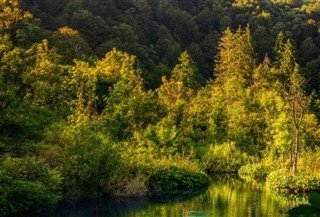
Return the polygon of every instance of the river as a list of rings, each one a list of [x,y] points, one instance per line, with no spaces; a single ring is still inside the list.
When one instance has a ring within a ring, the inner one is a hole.
[[[42,216],[45,217],[243,217],[247,216],[254,217],[279,217],[286,216],[286,212],[290,209],[300,204],[307,203],[305,198],[290,197],[280,196],[270,192],[261,184],[247,182],[237,178],[226,176],[224,177],[214,178],[210,186],[206,189],[189,194],[182,194],[178,196],[156,198],[112,199],[105,199],[82,201],[65,201],[61,203],[53,210],[27,216],[34,217]]]

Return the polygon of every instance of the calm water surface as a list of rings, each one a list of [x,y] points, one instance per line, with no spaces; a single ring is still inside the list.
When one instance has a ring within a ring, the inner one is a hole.
[[[221,178],[213,181],[210,187],[202,191],[187,195],[181,195],[178,197],[150,199],[113,200],[113,201],[107,199],[86,201],[67,201],[60,205],[54,210],[47,213],[41,213],[37,215],[32,215],[32,217],[42,216],[49,217],[142,217],[220,217],[243,217],[247,216],[254,217],[279,217],[286,216],[286,211],[302,203],[306,203],[306,199],[301,198],[277,196],[265,189],[263,185],[254,183],[249,183],[239,179],[227,177]]]

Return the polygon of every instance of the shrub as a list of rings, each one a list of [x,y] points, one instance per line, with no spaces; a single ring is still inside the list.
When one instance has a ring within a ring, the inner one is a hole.
[[[149,175],[142,171],[140,171],[136,169],[136,171],[126,172],[128,173],[122,173],[123,177],[122,175],[121,179],[119,174],[117,180],[115,180],[116,184],[114,184],[114,189],[112,193],[115,196],[121,197],[140,196],[146,196],[148,192],[148,185]]]
[[[47,135],[46,143],[51,145],[41,154],[46,160],[51,165],[59,168],[64,178],[63,185],[65,197],[99,197],[105,195],[130,196],[135,195],[146,194],[147,190],[147,185],[148,175],[139,169],[139,166],[133,164],[121,156],[121,144],[116,144],[109,138],[105,134],[97,132],[93,129],[81,126],[74,127],[72,126],[61,126],[59,130],[55,129]]]
[[[204,158],[204,163],[203,167],[204,167],[206,171],[211,172],[228,173],[233,172],[237,172],[241,166],[248,162],[249,161],[248,157],[245,153],[241,153],[237,148],[234,142],[230,142],[232,143],[224,143],[220,145],[211,146],[207,154]]]
[[[299,170],[316,177],[319,178],[320,178],[320,147],[317,147],[313,149],[304,149],[301,153],[299,160]]]
[[[198,172],[193,173],[184,169],[179,168],[175,166],[170,167],[172,168],[157,168],[151,176],[149,180],[149,188],[152,194],[176,194],[181,191],[189,191],[203,187],[208,185],[209,181],[208,177],[204,173]]]
[[[278,190],[289,189],[290,183],[290,177],[286,169],[282,169],[280,170],[274,171],[270,173],[267,177],[266,182],[267,187],[268,187],[273,190]]]
[[[55,164],[59,167],[64,178],[63,187],[66,193],[65,197],[95,197],[110,193],[115,190],[116,184],[121,181],[122,174],[127,174],[128,170],[125,163],[120,158],[117,148],[103,134],[94,132],[90,129],[81,128],[73,131],[72,129],[64,129],[56,140],[55,142],[61,144],[60,148],[55,147],[55,149],[48,150],[44,155],[51,156],[49,160],[53,159],[57,162],[51,162],[54,166]]]
[[[0,174],[0,216],[12,214],[32,209],[36,209],[46,205],[55,204],[61,197],[61,189],[60,187],[62,180],[59,173],[55,170],[50,169],[40,158],[40,160],[33,158],[12,158],[8,157],[4,160]]]
[[[275,191],[300,192],[307,192],[315,190],[320,190],[320,179],[314,177],[303,173],[298,174],[294,177],[290,175],[288,171],[284,169],[282,169],[270,173],[268,177],[267,178],[267,186],[271,189]]]
[[[158,159],[154,159],[153,162],[149,162],[153,168],[153,170],[160,167],[162,168],[166,168],[168,169],[172,167],[177,167],[181,169],[185,170],[192,173],[202,172],[202,170],[196,160],[192,158],[192,152],[191,154],[180,156],[182,155],[177,154],[173,156],[165,157],[161,157]]]
[[[267,168],[265,167],[260,163],[255,163],[257,164],[247,164],[241,167],[238,172],[240,176],[248,176],[249,178],[250,179],[258,181],[265,181],[268,174]]]

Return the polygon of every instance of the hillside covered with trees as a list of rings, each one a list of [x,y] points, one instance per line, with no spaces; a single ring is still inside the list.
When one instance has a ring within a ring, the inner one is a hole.
[[[0,0],[0,217],[34,209],[56,203],[63,198],[114,196],[140,196],[171,193],[184,189],[193,189],[208,185],[208,173],[237,173],[266,181],[269,188],[300,192],[320,189],[320,2],[315,0],[237,0],[233,1],[213,0],[133,0]]]

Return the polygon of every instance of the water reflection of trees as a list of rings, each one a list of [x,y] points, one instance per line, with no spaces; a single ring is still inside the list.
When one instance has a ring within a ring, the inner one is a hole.
[[[254,216],[259,217],[269,216],[276,217],[287,216],[288,210],[299,205],[308,203],[307,198],[305,197],[279,195],[270,192],[264,188],[263,184],[252,182],[247,182],[231,176],[217,177],[212,177],[212,183],[208,189],[167,197],[146,199],[118,200],[101,200],[81,207],[74,215],[66,215],[69,217],[75,216],[79,217],[96,216],[135,217],[147,216],[168,217],[198,217],[202,216],[219,217]]]
[[[146,210],[141,210],[129,216],[204,216],[221,217],[226,216],[230,217],[237,216],[271,216],[275,217],[280,216],[286,216],[287,210],[300,204],[306,203],[306,199],[295,196],[284,196],[276,195],[266,190],[262,184],[251,182],[246,182],[236,178],[232,177],[217,178],[213,177],[212,184],[204,193],[187,200],[173,200],[164,204],[154,203],[149,205]]]
[[[318,192],[313,192],[308,196],[308,200],[309,204],[300,204],[300,205],[290,209],[287,214],[291,217],[299,216],[302,217],[319,217],[320,215],[320,193]]]

